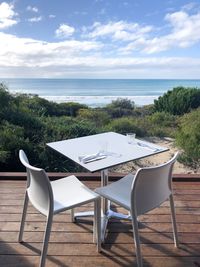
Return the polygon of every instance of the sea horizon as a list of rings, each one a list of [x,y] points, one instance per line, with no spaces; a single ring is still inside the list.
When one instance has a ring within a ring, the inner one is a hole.
[[[38,96],[57,103],[68,102],[77,102],[81,104],[85,104],[91,107],[102,107],[110,103],[118,98],[127,98],[134,102],[136,106],[141,106],[153,104],[154,100],[161,96],[169,90],[171,90],[175,87],[179,86],[200,88],[200,79],[119,79],[107,78],[103,79],[87,78],[14,78],[0,78],[0,82],[3,82],[8,88],[9,92],[14,94],[18,93],[38,95]]]

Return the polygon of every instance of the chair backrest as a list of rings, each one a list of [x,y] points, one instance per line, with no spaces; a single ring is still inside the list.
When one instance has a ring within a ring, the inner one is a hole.
[[[46,173],[43,169],[37,168],[30,165],[26,155],[24,151],[20,149],[19,153],[19,157],[22,164],[26,167],[27,173],[27,191],[29,199],[34,207],[38,210],[43,214],[46,215],[53,211],[53,194],[50,182],[48,177]]]
[[[131,211],[137,216],[149,211],[157,207],[167,199],[168,199],[172,192],[172,187],[171,183],[172,179],[172,171],[173,167],[178,155],[178,151],[168,162],[158,166],[154,167],[148,167],[139,169],[136,174],[134,180],[132,184],[131,199]]]

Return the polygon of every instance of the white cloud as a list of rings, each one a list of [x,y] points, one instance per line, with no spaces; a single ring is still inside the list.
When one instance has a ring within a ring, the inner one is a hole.
[[[144,78],[156,78],[159,72],[159,78],[164,78],[168,75],[169,78],[195,77],[199,77],[200,73],[200,59],[171,57],[150,57],[146,58],[132,57],[114,57],[106,58],[101,54],[99,53],[103,48],[101,43],[94,41],[82,41],[70,40],[52,43],[40,40],[36,40],[29,38],[20,38],[14,35],[4,33],[0,32],[0,77],[8,77],[9,75],[13,77],[61,77],[77,75],[81,77],[109,77],[113,77],[135,78],[139,77]]]
[[[52,14],[50,14],[49,17],[51,19],[56,18],[56,15]]]
[[[140,25],[137,23],[128,23],[124,21],[112,22],[112,21],[107,24],[102,24],[98,22],[94,23],[93,28],[92,26],[92,31],[86,35],[90,38],[108,37],[114,40],[118,40],[127,41],[134,40],[141,37],[145,35],[153,30],[153,27],[149,25],[150,26],[144,26]]]
[[[75,31],[76,30],[72,27],[66,24],[61,24],[57,30],[55,31],[56,37],[62,38],[66,38],[71,36]]]
[[[38,11],[39,11],[37,7],[34,7],[29,5],[29,7],[28,5],[26,9],[29,11],[33,11],[32,12],[38,13]]]
[[[43,43],[27,39],[28,40],[22,40],[17,44],[18,51],[8,58],[6,57],[0,56],[1,60],[0,69],[2,77],[5,77],[5,72],[10,75],[20,77],[22,72],[24,77],[88,77],[129,78],[178,78],[185,77],[192,78],[199,77],[200,73],[200,58],[195,58],[164,57],[132,58],[134,57],[112,58],[105,58],[94,54],[88,55],[84,54],[85,51],[90,51],[88,45],[92,47],[95,44],[79,43],[72,41],[67,41],[59,43]],[[81,49],[83,53],[79,53]],[[23,47],[22,45],[26,43]]]
[[[168,13],[165,17],[165,21],[169,22],[170,32],[162,36],[151,37],[149,36],[142,36],[142,38],[137,38],[134,42],[130,42],[127,46],[120,49],[120,51],[126,53],[130,53],[134,51],[134,50],[138,50],[148,54],[161,52],[164,51],[169,50],[172,48],[184,48],[189,47],[195,44],[200,42],[200,13],[190,15],[184,11],[178,11],[180,12]]]
[[[187,4],[182,7],[182,10],[188,11],[191,10],[197,6],[197,3],[193,2],[191,2]]]
[[[37,67],[44,67],[58,65],[58,66],[67,65],[73,62],[75,63],[78,59],[75,58],[79,56],[82,57],[84,53],[87,53],[97,51],[101,48],[101,44],[93,41],[81,41],[71,40],[51,43],[40,40],[36,40],[29,38],[20,38],[14,35],[4,33],[0,32],[0,66],[3,67],[3,66],[12,68],[12,66],[22,68],[28,67],[32,68]]]
[[[165,18],[170,23],[172,27],[172,32],[167,35],[150,40],[148,41],[147,39],[147,44],[144,50],[148,53],[163,51],[168,50],[171,48],[175,47],[179,47],[183,48],[191,46],[196,43],[200,42],[200,13],[195,14],[193,15],[189,15],[185,12],[183,11],[179,11],[181,12],[176,12],[171,14],[167,14]]]
[[[117,21],[115,22],[111,21],[106,24],[95,22],[92,27],[83,27],[83,38],[101,39],[105,43],[109,43],[109,39],[116,44],[114,45],[118,46],[118,52],[124,54],[130,54],[135,51],[139,51],[148,54],[157,53],[169,50],[173,48],[184,48],[189,47],[200,42],[200,12],[196,11],[196,13],[189,14],[189,12],[195,5],[194,3],[190,3],[182,8],[180,11],[168,13],[164,18],[165,23],[161,28],[156,28],[151,25],[143,25],[136,23],[130,23],[123,21]],[[165,32],[165,34],[159,35],[160,32]]]
[[[4,29],[12,26],[18,23],[18,21],[13,17],[17,16],[17,13],[14,12],[14,8],[13,4],[9,4],[5,2],[2,2],[0,5],[0,29]]]
[[[42,17],[40,16],[36,17],[33,17],[28,19],[29,22],[38,22],[42,20]]]

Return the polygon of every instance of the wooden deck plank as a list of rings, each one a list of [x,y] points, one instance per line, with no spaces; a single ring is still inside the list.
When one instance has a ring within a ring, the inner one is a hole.
[[[143,256],[149,256],[158,257],[168,255],[166,256],[187,257],[196,256],[197,258],[200,254],[200,244],[181,244],[180,248],[176,248],[173,244],[160,244],[150,243],[148,244],[141,244],[141,248]],[[80,242],[74,243],[60,243],[62,242],[54,243],[50,242],[48,248],[48,255],[53,256],[82,256],[86,257],[96,256],[96,257],[100,256],[96,249],[96,245],[91,242],[89,243],[82,243],[80,248]],[[39,255],[42,247],[42,243],[25,242],[21,244],[19,243],[6,243],[6,246],[2,241],[0,244],[0,254],[3,255],[31,255],[35,256]],[[124,257],[128,256],[132,257],[135,253],[135,247],[133,243],[130,245],[115,243],[113,244],[102,244],[102,253],[106,253],[110,257],[119,256]]]
[[[92,221],[86,220],[82,220],[81,222],[75,223],[63,223],[57,222],[53,223],[52,227],[52,231],[63,232],[76,232],[81,233],[85,231],[91,233],[93,229]],[[155,223],[145,222],[143,227],[141,227],[140,232],[157,232],[161,233],[166,232],[172,232],[172,224],[167,222],[161,222],[163,223],[157,222]],[[124,233],[132,231],[131,223],[125,221],[121,222],[111,222],[107,226],[108,232],[115,233],[123,232]],[[187,232],[200,234],[200,223],[178,223],[178,232]],[[45,227],[45,223],[41,222],[26,222],[25,226],[25,230],[34,232],[43,231]],[[0,222],[0,231],[18,231],[20,223],[18,222]]]
[[[0,204],[0,214],[15,214],[22,213],[22,206],[1,206]],[[182,214],[200,215],[200,209],[199,207],[195,208],[185,207],[176,207],[176,214]],[[148,214],[155,214],[159,215],[170,214],[170,210],[169,207],[159,207],[149,212]],[[28,213],[29,214],[40,214],[32,207],[30,207]],[[90,208],[84,207],[80,208],[76,210],[82,211],[85,211],[89,209]],[[123,209],[118,208],[117,210],[119,211],[123,211]]]
[[[146,223],[144,222],[148,222],[155,223],[159,221],[160,223],[164,222],[171,223],[171,217],[170,213],[168,214],[148,214],[140,216],[140,221]],[[198,214],[193,214],[193,217],[189,214],[178,214],[177,212],[176,218],[178,223],[200,223],[200,209],[196,209],[199,211]],[[17,213],[1,213],[0,216],[0,222],[20,222],[21,220],[21,212]],[[45,222],[46,218],[40,214],[38,213],[28,213],[27,216],[27,222]],[[54,220],[53,221],[54,223],[59,222],[67,223],[71,222],[71,217],[68,213],[64,214],[65,213],[54,216]],[[86,206],[84,210],[87,210]]]
[[[140,228],[140,235],[144,266],[159,267],[200,267],[200,182],[173,182],[179,237],[182,246],[178,249],[174,247],[169,202],[167,201],[160,207],[140,217],[143,227]],[[70,212],[68,211],[55,216],[50,239],[47,261],[46,267],[57,266],[63,266],[70,267],[85,266],[90,267],[97,266],[101,267],[128,266],[136,266],[134,241],[132,235],[132,230],[131,223],[127,221],[118,221],[113,219],[108,225],[106,238],[102,253],[100,254],[96,252],[96,247],[92,240],[92,218],[82,219],[75,223],[70,223]],[[20,267],[38,266],[39,262],[39,255],[42,243],[45,225],[45,218],[41,215],[30,205],[28,209],[27,220],[25,227],[24,238],[24,244],[19,244],[17,240],[21,216],[26,181],[22,181],[0,180],[0,266],[5,267],[9,266]],[[88,186],[93,189],[100,186],[100,181],[84,181]],[[76,210],[82,211],[92,209],[92,205],[85,205]],[[114,210],[125,211],[118,206],[114,206]]]
[[[50,238],[50,243],[91,243],[92,237],[92,233],[84,232],[81,233],[77,232],[65,232],[52,231]],[[173,236],[172,232],[170,233],[166,232],[162,233],[154,233],[140,232],[141,243],[145,244],[149,244],[153,243],[158,244],[173,244]],[[108,244],[116,243],[121,244],[129,244],[133,247],[133,238],[131,232],[121,233],[110,233],[106,235],[105,243]],[[189,232],[183,233],[179,232],[179,239],[181,243],[188,244],[199,244],[200,235],[196,233],[187,233]],[[27,242],[42,243],[44,231],[33,232],[29,231],[25,231],[23,240]],[[18,231],[11,232],[13,231],[2,231],[0,234],[0,243],[16,243],[18,236]]]
[[[193,208],[198,207],[196,208],[200,207],[200,199],[197,199],[195,196],[193,200],[175,200],[176,207],[188,207]],[[22,206],[23,204],[23,199],[2,199],[0,202],[0,206]],[[162,207],[169,207],[169,201],[165,201],[162,205]],[[91,206],[92,206],[92,204],[88,205]]]
[[[56,267],[60,266],[65,267],[75,267],[79,266],[84,267],[126,267],[137,267],[135,257],[120,257],[118,256],[114,257],[110,257],[106,255],[101,255],[101,257],[90,257],[89,262],[87,257],[65,256],[48,256],[47,258],[46,265],[49,267]],[[160,257],[154,258],[156,257],[144,257],[143,262],[144,260],[144,267],[161,267],[159,266],[166,267],[196,267],[200,262],[200,257]],[[9,257],[5,256],[0,257],[0,261],[5,263],[4,267],[5,266],[13,267],[32,266],[38,266],[39,262],[39,256],[28,256],[24,257],[15,255],[10,255]]]

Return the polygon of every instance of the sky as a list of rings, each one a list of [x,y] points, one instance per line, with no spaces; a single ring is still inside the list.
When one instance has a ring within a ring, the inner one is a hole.
[[[53,1],[45,0],[15,0],[11,1],[0,1],[0,78],[114,78],[143,79],[147,78],[168,79],[200,79],[200,1],[172,0],[67,0]]]

